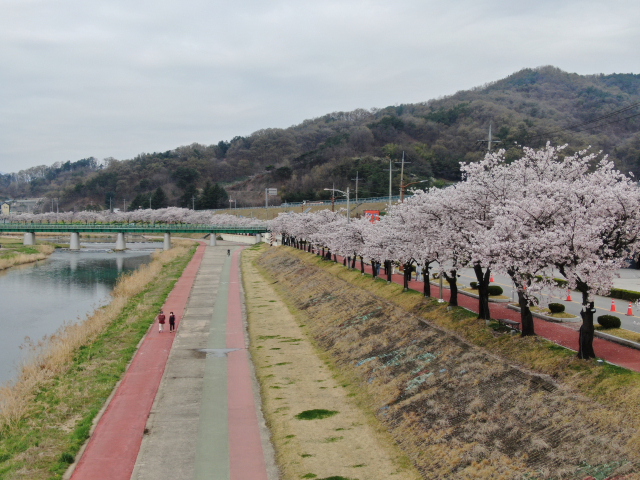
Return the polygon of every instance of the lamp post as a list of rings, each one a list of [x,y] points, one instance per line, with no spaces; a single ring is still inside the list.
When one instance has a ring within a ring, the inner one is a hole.
[[[338,192],[342,193],[346,198],[347,200],[347,223],[351,222],[350,221],[350,189],[348,186],[346,192],[333,188],[325,188],[324,190],[330,191],[334,192],[333,194],[335,197],[335,192]]]

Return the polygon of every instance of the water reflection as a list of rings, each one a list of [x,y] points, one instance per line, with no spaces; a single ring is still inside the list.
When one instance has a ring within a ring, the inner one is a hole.
[[[19,348],[27,337],[35,341],[55,332],[57,328],[65,322],[74,321],[109,301],[109,294],[120,274],[134,270],[141,265],[149,262],[153,246],[148,244],[128,245],[131,249],[124,252],[110,252],[111,244],[93,244],[79,252],[57,250],[46,260],[5,271],[0,276],[0,328],[2,332],[0,339],[0,384],[12,379],[17,371],[17,367],[27,352]]]

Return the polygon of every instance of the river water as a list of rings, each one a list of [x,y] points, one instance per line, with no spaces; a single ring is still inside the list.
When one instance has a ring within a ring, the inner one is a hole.
[[[47,260],[0,271],[0,385],[15,378],[20,364],[28,356],[28,348],[21,348],[29,339],[35,342],[53,333],[64,323],[84,319],[87,314],[110,301],[110,294],[119,275],[133,270],[151,261],[150,254],[158,247],[158,243],[128,244],[129,250],[122,252],[110,251],[114,244],[83,243],[81,251],[56,250]]]

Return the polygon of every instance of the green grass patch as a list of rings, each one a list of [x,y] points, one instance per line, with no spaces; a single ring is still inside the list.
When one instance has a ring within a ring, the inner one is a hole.
[[[164,265],[160,274],[137,295],[129,299],[120,313],[90,345],[84,345],[76,351],[65,372],[35,387],[33,400],[26,415],[16,423],[0,430],[0,450],[3,460],[0,470],[0,478],[25,479],[33,480],[60,479],[89,435],[92,422],[125,370],[132,357],[138,343],[153,322],[157,312],[164,302],[195,251],[195,246],[187,254]]]
[[[338,411],[335,411],[323,409],[316,409],[312,410],[307,410],[295,415],[295,418],[299,420],[312,420],[328,418],[335,415],[339,413]]]

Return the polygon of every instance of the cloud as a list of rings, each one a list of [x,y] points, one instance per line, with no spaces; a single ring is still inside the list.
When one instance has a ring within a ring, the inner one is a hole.
[[[77,1],[5,0],[0,9],[0,167],[6,171],[90,156],[130,158],[143,151],[162,151],[193,142],[209,144],[268,127],[285,127],[328,112],[427,100],[502,78],[522,68],[549,64],[580,73],[638,72],[640,59],[633,50],[640,42],[637,26],[640,14],[633,1],[612,1],[605,5],[575,1],[508,2],[495,0],[486,2],[386,1],[212,1]]]

